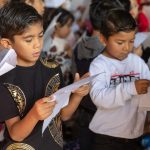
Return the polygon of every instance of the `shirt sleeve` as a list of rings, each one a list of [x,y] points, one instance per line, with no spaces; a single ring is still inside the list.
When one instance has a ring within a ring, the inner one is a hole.
[[[19,110],[18,112],[17,106],[14,101],[12,97],[11,96],[11,95],[7,89],[7,88],[2,85],[0,85],[0,94],[1,92],[0,97],[0,122],[4,122],[6,120],[10,119],[19,115]]]
[[[117,86],[111,87],[110,86],[110,80],[111,76],[109,73],[109,71],[106,71],[106,66],[105,66],[102,64],[98,64],[92,63],[90,66],[90,72],[93,76],[93,74],[97,74],[100,69],[101,74],[93,80],[91,84],[91,88],[90,95],[93,102],[96,106],[97,108],[106,109],[110,109],[120,107],[124,105],[126,101],[131,100],[132,96],[137,95],[137,93],[134,82],[130,82],[126,83],[126,82],[118,84]]]

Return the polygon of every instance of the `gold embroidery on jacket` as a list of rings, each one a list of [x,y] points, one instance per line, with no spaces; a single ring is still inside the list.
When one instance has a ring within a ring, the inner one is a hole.
[[[8,83],[4,83],[5,87],[6,86],[14,100],[17,105],[18,111],[19,109],[20,116],[23,116],[23,114],[26,104],[26,100],[25,96],[23,92],[19,87]]]
[[[41,58],[40,60],[43,65],[49,68],[56,68],[59,64],[57,62],[53,61],[51,61],[45,58],[46,59]]]
[[[36,150],[34,148],[27,144],[21,143],[15,143],[10,145],[5,149],[8,150]]]
[[[54,117],[48,127],[49,130],[51,135],[56,143],[58,143],[62,148],[63,146],[63,142],[62,131],[62,127],[60,115],[59,113],[55,118]],[[59,74],[57,74],[53,76],[49,81],[46,87],[45,96],[49,96],[58,90],[58,89],[60,85],[60,78]]]
[[[45,94],[45,96],[49,96],[58,90],[58,89],[60,85],[60,78],[59,74],[57,74],[55,75],[51,78],[47,84]]]
[[[62,131],[62,127],[60,115],[59,113],[55,118],[54,117],[48,127],[49,130],[52,136],[55,141],[56,142],[60,145],[59,146],[63,148],[63,140]]]

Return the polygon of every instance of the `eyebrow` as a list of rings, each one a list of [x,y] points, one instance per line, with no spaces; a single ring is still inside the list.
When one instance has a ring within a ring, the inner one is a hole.
[[[23,36],[24,39],[29,38],[35,37],[32,35],[26,35],[28,36]],[[43,30],[39,33],[37,34],[39,35],[41,34],[44,33],[44,30]]]
[[[117,41],[127,41],[122,39],[121,39],[117,39]],[[128,40],[135,40],[135,38],[131,39]]]
[[[116,39],[118,41],[127,41],[124,39],[118,39],[120,38]],[[134,38],[130,39],[131,40],[135,40],[135,36]]]

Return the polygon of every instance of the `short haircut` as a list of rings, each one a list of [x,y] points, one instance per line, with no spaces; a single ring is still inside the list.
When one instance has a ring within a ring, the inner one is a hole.
[[[120,9],[124,9],[128,11],[130,11],[127,9],[129,9],[128,7],[130,7],[130,5],[127,7],[128,4],[130,4],[130,2],[129,0],[93,0],[90,6],[89,14],[92,25],[95,30],[98,30],[100,25],[101,25],[101,20],[103,20],[110,10],[116,8]]]
[[[111,36],[119,32],[126,32],[135,31],[137,26],[137,25],[135,20],[130,13],[122,9],[113,9],[115,10],[111,10],[105,17],[102,21],[101,23],[102,23],[99,29],[103,35],[104,37],[108,39],[109,37],[110,36]]]
[[[19,35],[23,33],[27,27],[35,23],[41,23],[43,26],[43,20],[41,16],[38,13],[33,7],[28,5],[24,3],[20,3],[19,5],[16,3],[11,3],[11,2],[7,4],[2,8],[0,10],[0,34],[1,38],[7,38],[11,40],[13,40],[14,35]]]

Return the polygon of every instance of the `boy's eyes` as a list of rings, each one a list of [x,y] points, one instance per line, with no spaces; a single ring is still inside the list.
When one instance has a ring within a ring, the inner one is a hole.
[[[39,36],[39,37],[43,37],[43,33],[42,32]]]
[[[30,43],[32,40],[32,38],[24,40],[28,43]]]
[[[130,42],[130,43],[134,43],[134,40],[133,40],[131,41]]]
[[[125,42],[119,41],[116,43],[120,45],[124,43]]]
[[[117,44],[121,45],[122,44],[124,43],[122,42],[117,42]]]
[[[30,38],[25,39],[26,42],[28,43],[32,42],[33,37],[32,39],[32,37]],[[42,38],[43,37],[43,33],[41,33],[38,37],[38,38]]]
[[[120,45],[124,43],[123,41],[119,41],[119,42],[116,43]],[[131,40],[130,43],[134,43],[134,40]]]

